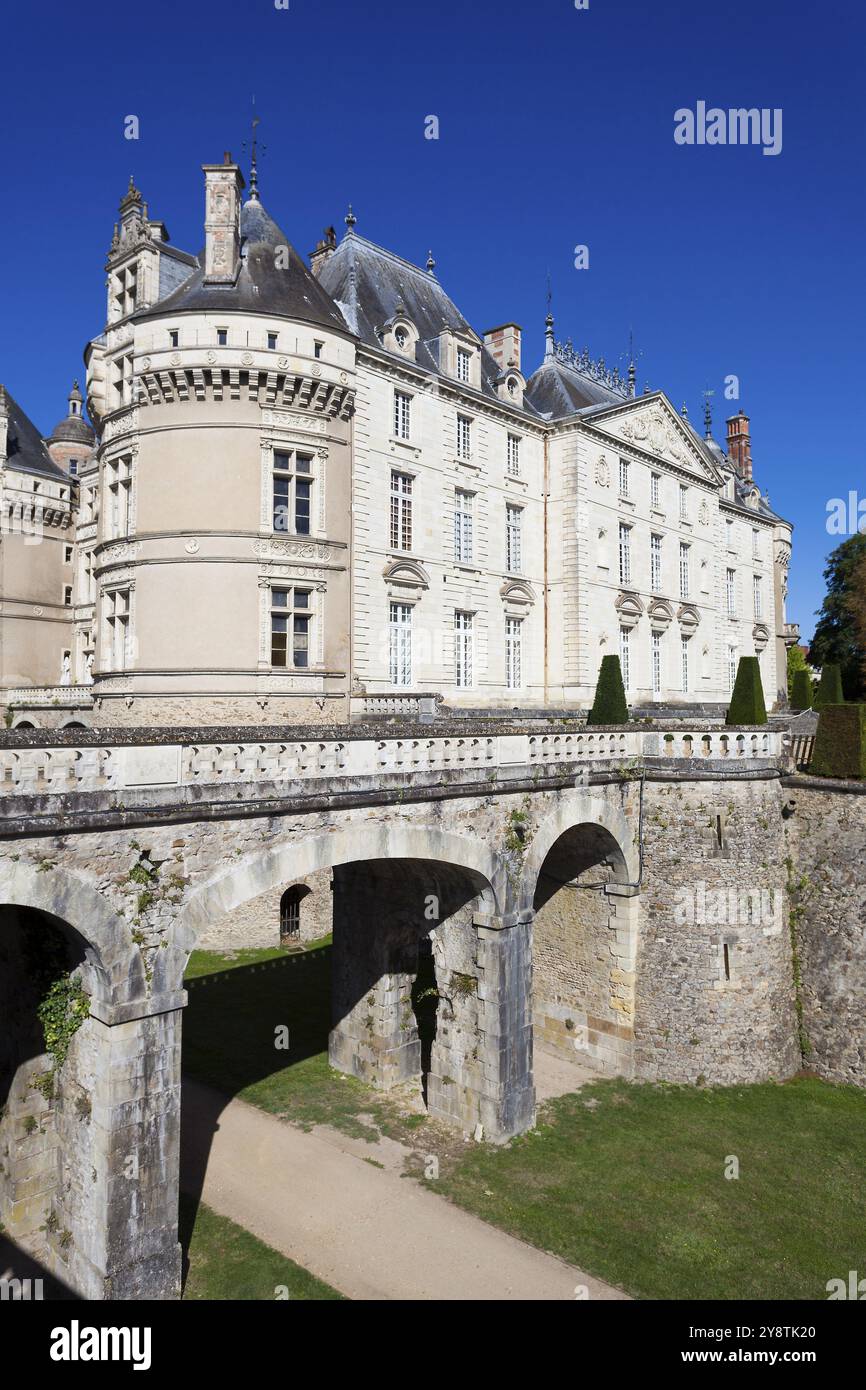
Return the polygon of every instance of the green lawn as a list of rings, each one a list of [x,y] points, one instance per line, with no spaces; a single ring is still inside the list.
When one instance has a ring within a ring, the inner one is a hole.
[[[428,1123],[425,1115],[408,1113],[406,1106],[330,1069],[327,1056],[330,1009],[331,942],[329,937],[304,951],[244,950],[228,956],[212,952],[193,952],[185,976],[191,987],[183,1027],[183,1071],[226,1094],[240,1097],[303,1128],[327,1123],[354,1137],[374,1141],[381,1135],[406,1139]],[[285,1052],[274,1047],[275,1029],[283,1024],[289,1031],[289,1049]]]
[[[218,1215],[203,1204],[197,1206],[190,1198],[182,1196],[180,1206],[180,1238],[188,1263],[183,1294],[184,1300],[274,1300],[278,1298],[303,1301],[340,1300],[343,1296],[230,1220]]]
[[[605,1081],[546,1104],[537,1130],[502,1149],[473,1145],[432,1187],[487,1220],[644,1299],[825,1299],[827,1280],[866,1270],[866,1201],[863,1178],[866,1149],[866,1096],[860,1090],[800,1077],[790,1083],[712,1089]],[[729,1154],[739,1159],[739,1179],[727,1180],[723,1174]]]

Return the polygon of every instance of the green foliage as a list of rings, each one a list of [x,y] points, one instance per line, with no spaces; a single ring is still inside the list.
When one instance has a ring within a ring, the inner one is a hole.
[[[794,684],[794,677],[798,671],[809,671],[804,650],[800,645],[796,644],[787,649],[786,663],[787,667],[787,689],[789,701],[793,700]]]
[[[477,992],[477,979],[473,976],[467,974],[452,971],[450,981],[451,989],[453,994],[460,997],[466,997]]]
[[[866,652],[855,621],[854,607],[857,597],[857,569],[866,554],[866,534],[858,533],[844,540],[831,554],[824,575],[828,587],[809,650],[811,665],[824,668],[828,663],[838,665],[841,671],[843,687],[850,701],[866,700],[866,679],[864,675]]]
[[[849,779],[866,777],[866,704],[828,704],[821,709],[813,754],[808,771],[814,775]]]
[[[46,1050],[52,1055],[55,1071],[62,1067],[67,1055],[72,1038],[89,1014],[89,998],[77,976],[66,974],[55,980],[36,1009],[43,1028]]]
[[[619,659],[618,655],[606,655],[602,659],[593,705],[586,723],[594,725],[614,725],[628,723],[628,708]]]
[[[841,674],[839,666],[829,662],[822,669],[820,680],[813,701],[813,708],[818,709],[828,705],[839,705],[844,703]]]
[[[740,657],[734,688],[726,718],[726,725],[757,725],[767,723],[767,718],[758,657]]]
[[[791,684],[790,703],[793,710],[798,711],[808,710],[812,707],[813,697],[812,682],[809,672],[804,667],[794,671]]]

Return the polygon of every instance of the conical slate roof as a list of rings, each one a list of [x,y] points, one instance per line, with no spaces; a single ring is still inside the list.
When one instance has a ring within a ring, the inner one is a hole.
[[[7,455],[5,466],[16,471],[32,473],[68,482],[67,474],[50,458],[42,438],[37,428],[7,390],[0,383],[0,409],[4,409],[8,416],[7,433]]]
[[[187,312],[231,311],[252,313],[295,320],[346,334],[347,326],[335,303],[312,274],[280,228],[269,216],[257,199],[249,199],[241,209],[241,267],[235,284],[206,284],[204,278],[204,253],[199,258],[202,264],[175,292],[148,309],[134,316],[138,320]],[[277,248],[285,248],[278,265]]]

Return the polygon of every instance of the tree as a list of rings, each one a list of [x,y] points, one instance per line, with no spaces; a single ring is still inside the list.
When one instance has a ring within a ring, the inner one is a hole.
[[[619,657],[615,655],[607,655],[602,658],[594,702],[586,723],[607,725],[624,724],[628,722],[628,710]]]
[[[726,724],[748,726],[767,723],[767,718],[758,657],[740,657],[730,706],[726,718]]]
[[[800,645],[793,645],[787,649],[787,685],[789,702],[793,701],[795,685],[795,676],[798,671],[804,671],[808,673],[809,669],[804,650]]]
[[[830,555],[824,578],[827,582],[827,592],[818,619],[809,654],[812,666],[821,667],[828,663],[840,666],[844,693],[847,699],[857,701],[866,699],[866,644],[862,630],[862,617],[865,605],[863,560],[866,555],[866,534],[858,533],[843,541]]]
[[[811,676],[805,668],[794,672],[790,702],[793,711],[804,711],[810,709],[813,703],[813,693]]]
[[[818,709],[828,705],[839,705],[845,703],[844,698],[840,670],[837,664],[828,663],[823,666],[818,688],[813,698],[813,708]]]

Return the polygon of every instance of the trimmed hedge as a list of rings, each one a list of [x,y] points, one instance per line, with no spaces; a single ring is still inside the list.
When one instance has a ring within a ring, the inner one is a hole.
[[[734,688],[726,718],[726,725],[750,725],[767,723],[767,719],[758,657],[740,657]]]
[[[866,778],[866,704],[832,704],[823,706],[820,714],[813,754],[808,770],[811,775],[841,778]]]
[[[804,711],[812,708],[813,700],[813,689],[811,677],[808,671],[803,668],[794,672],[792,685],[791,708],[796,711]]]
[[[814,698],[813,705],[815,709],[830,705],[839,705],[844,703],[844,696],[842,687],[840,666],[834,664],[828,664],[823,667],[817,691]]]
[[[628,708],[621,671],[619,655],[607,655],[602,658],[594,701],[587,720],[588,724],[615,725],[628,723]]]

